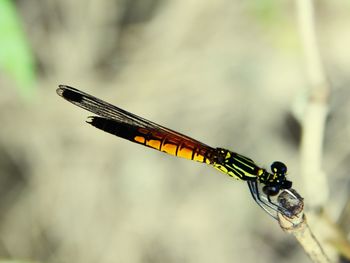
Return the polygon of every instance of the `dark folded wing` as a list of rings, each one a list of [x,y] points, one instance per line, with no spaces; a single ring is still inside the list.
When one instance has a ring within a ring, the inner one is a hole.
[[[117,136],[167,153],[173,155],[201,162],[211,163],[213,157],[214,149],[207,145],[189,137],[148,120],[124,110],[93,96],[72,87],[61,84],[57,90],[57,94],[68,101],[102,117],[91,117],[88,122],[95,127]]]

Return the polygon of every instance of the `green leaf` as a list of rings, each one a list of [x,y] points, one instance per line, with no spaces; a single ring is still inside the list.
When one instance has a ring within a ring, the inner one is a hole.
[[[0,70],[14,79],[22,95],[28,98],[34,91],[36,77],[33,54],[32,53],[25,35],[22,29],[20,19],[12,0],[0,0]]]

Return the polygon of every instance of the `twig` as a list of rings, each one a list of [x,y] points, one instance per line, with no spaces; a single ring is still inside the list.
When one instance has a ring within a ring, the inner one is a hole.
[[[302,122],[302,136],[300,148],[301,162],[301,174],[307,202],[309,208],[315,213],[324,208],[329,196],[329,190],[326,175],[321,168],[322,160],[323,144],[325,124],[328,111],[328,103],[330,90],[324,70],[317,42],[315,30],[313,0],[297,0],[297,10],[300,34],[303,49],[305,57],[305,65],[308,79],[309,79],[307,104],[306,105]],[[298,217],[286,219],[284,216],[279,216],[280,220],[280,224],[283,229],[293,234],[297,239],[311,259],[315,262],[331,262],[326,255],[323,248],[311,231],[306,221],[302,208]],[[289,196],[284,197],[286,203],[289,203]],[[324,236],[321,241],[325,241]]]
[[[286,214],[278,213],[278,217],[281,228],[287,232],[293,234],[296,238],[307,254],[313,262],[320,263],[329,263],[330,261],[323,250],[322,247],[313,234],[307,223],[306,217],[303,210],[304,206],[303,198],[293,189],[284,191],[278,196],[278,201],[281,206],[290,212],[287,218]]]
[[[300,149],[301,159],[301,173],[305,188],[305,197],[308,201],[308,207],[316,209],[322,207],[328,199],[329,192],[326,175],[321,168],[324,130],[328,109],[328,102],[330,90],[324,71],[320,56],[315,33],[313,4],[312,0],[297,0],[297,9],[301,39],[305,56],[305,63],[308,79],[309,77],[309,93],[306,107],[302,122],[302,137]]]

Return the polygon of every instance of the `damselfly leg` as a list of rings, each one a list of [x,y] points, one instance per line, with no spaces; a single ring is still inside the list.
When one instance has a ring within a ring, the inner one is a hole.
[[[277,213],[273,213],[272,211],[276,212],[280,212],[286,215],[287,216],[290,214],[289,211],[277,204],[272,201],[269,195],[265,196],[265,194],[261,194],[259,188],[258,182],[256,181],[247,181],[248,186],[251,194],[256,203],[265,211],[272,217],[276,219],[277,221]]]

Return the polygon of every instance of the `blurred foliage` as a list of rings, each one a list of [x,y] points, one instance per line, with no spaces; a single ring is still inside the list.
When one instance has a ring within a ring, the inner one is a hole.
[[[257,21],[259,25],[263,27],[265,32],[269,32],[269,36],[274,40],[276,46],[283,49],[292,50],[298,50],[298,36],[295,34],[296,30],[296,25],[294,20],[295,18],[290,19],[288,8],[285,7],[286,3],[276,0],[252,0],[247,2],[248,4],[248,9]]]
[[[34,59],[27,40],[21,26],[20,19],[18,15],[13,1],[9,0],[0,0],[0,68],[7,74],[14,79],[22,95],[28,97],[33,91],[35,79],[35,72]]]
[[[281,5],[280,1],[272,0],[262,0],[258,1],[256,0],[252,0],[249,5],[254,14],[262,23],[266,24],[266,26],[275,26],[277,21],[281,21],[283,17],[282,14]]]

